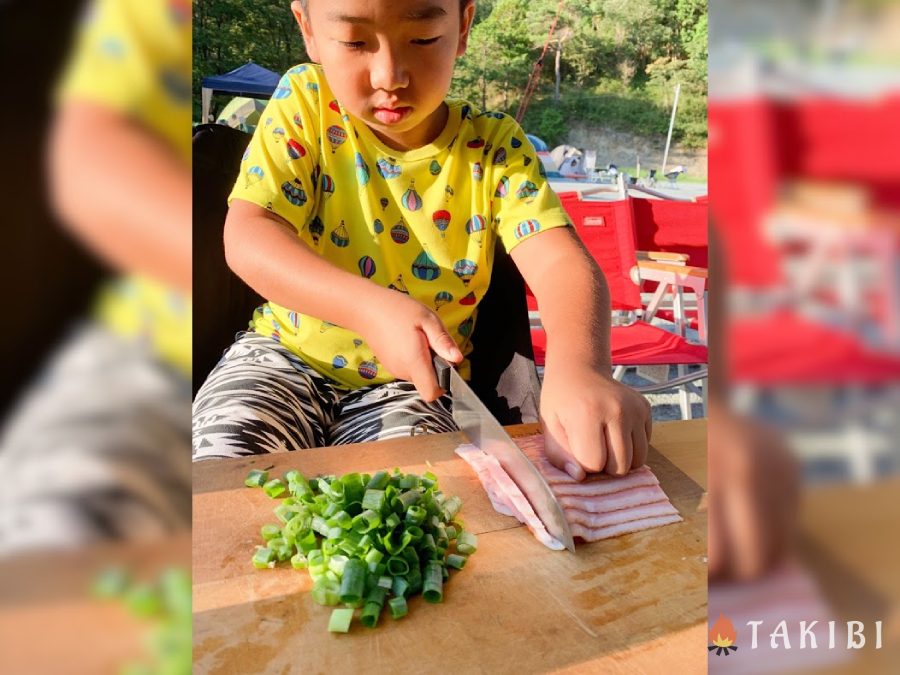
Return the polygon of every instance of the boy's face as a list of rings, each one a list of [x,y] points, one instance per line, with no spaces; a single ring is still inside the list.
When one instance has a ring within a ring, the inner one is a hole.
[[[301,28],[310,57],[321,64],[329,84],[339,101],[347,111],[367,124],[382,141],[399,150],[421,147],[434,139],[446,123],[446,111],[442,103],[449,89],[456,58],[464,54],[469,30],[474,14],[474,2],[468,3],[461,14],[458,0],[308,0],[305,14],[297,0],[291,5]]]

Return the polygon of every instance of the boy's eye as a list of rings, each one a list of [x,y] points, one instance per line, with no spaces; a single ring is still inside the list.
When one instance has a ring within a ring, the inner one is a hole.
[[[426,39],[416,39],[412,40],[413,44],[422,45],[428,45],[433,44],[439,40],[440,36]]]
[[[365,41],[340,41],[340,44],[349,49],[356,50],[362,49],[365,45]]]

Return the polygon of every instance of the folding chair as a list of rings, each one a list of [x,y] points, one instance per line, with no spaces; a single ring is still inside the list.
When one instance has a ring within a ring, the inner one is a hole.
[[[682,416],[689,419],[691,415],[688,393],[692,391],[701,395],[705,402],[706,387],[699,391],[692,383],[707,378],[708,348],[704,345],[690,343],[685,337],[651,324],[644,315],[640,291],[640,271],[635,247],[633,211],[630,199],[608,202],[580,200],[576,197],[566,197],[562,201],[573,221],[577,233],[604,273],[609,287],[614,324],[611,330],[611,348],[614,377],[621,380],[627,368],[642,366],[703,366],[698,372],[680,373],[676,378],[635,388],[644,394],[678,387],[681,400]],[[532,296],[529,306],[532,311],[532,339],[535,346],[536,363],[542,366],[546,350],[546,336],[540,324],[536,301]]]

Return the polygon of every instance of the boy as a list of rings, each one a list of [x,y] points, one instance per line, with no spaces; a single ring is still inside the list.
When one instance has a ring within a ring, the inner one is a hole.
[[[650,430],[649,406],[641,396],[611,379],[609,353],[609,300],[603,276],[578,241],[561,206],[541,174],[541,165],[518,125],[505,115],[478,111],[462,101],[445,101],[456,58],[464,53],[474,14],[473,0],[317,1],[291,4],[314,64],[294,67],[281,80],[244,157],[225,227],[226,258],[234,271],[270,301],[253,316],[254,332],[239,337],[198,393],[194,407],[195,459],[391,438],[422,429],[433,433],[456,429],[433,372],[430,350],[459,365],[464,378],[477,305],[488,285],[494,245],[499,236],[539,301],[549,341],[540,412],[550,460],[579,480],[590,470],[622,474],[645,461]]]

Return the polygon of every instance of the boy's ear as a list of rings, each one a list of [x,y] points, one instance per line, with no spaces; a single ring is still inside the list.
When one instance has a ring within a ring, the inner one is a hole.
[[[306,51],[310,59],[314,62],[319,62],[317,50],[307,13],[303,8],[299,0],[294,0],[291,4],[291,9],[301,31],[304,40]]]
[[[471,28],[474,19],[475,9],[475,0],[470,0],[466,5],[463,10],[461,18],[460,33],[456,57],[462,57],[466,51]]]

